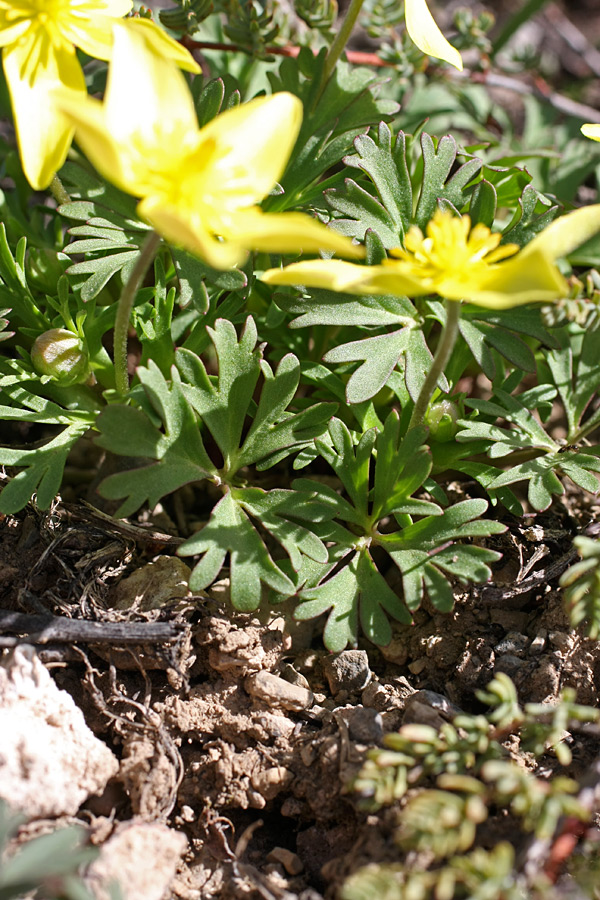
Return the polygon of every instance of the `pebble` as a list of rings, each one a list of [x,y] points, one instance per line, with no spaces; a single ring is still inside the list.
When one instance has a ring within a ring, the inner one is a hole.
[[[421,657],[408,665],[408,668],[411,674],[417,675],[424,671],[428,664],[428,660],[427,657]]]
[[[252,696],[262,700],[272,707],[277,707],[293,711],[301,711],[309,708],[313,705],[314,697],[312,691],[298,685],[292,684],[277,676],[265,671],[259,671],[248,676],[245,680],[244,685],[247,692]]]
[[[548,634],[549,642],[556,648],[560,650],[566,650],[572,646],[573,638],[567,633],[559,631],[553,631]]]
[[[445,722],[451,721],[464,711],[443,695],[429,690],[415,691],[407,700],[403,720],[403,724],[413,723],[430,725],[438,730]]]
[[[387,645],[380,647],[380,651],[383,657],[389,662],[399,666],[406,665],[408,658],[408,642],[405,635],[401,634],[399,635],[394,635],[391,640]]]
[[[530,639],[525,635],[516,631],[510,631],[494,648],[496,654],[501,655],[512,654],[516,656],[520,656],[524,654]]]
[[[298,672],[294,666],[288,663],[282,666],[280,670],[280,676],[288,683],[302,687],[310,691],[310,684],[307,678],[302,673]]]
[[[547,634],[546,629],[541,628],[536,635],[533,640],[530,647],[530,652],[532,655],[536,655],[542,652],[546,644]]]
[[[382,716],[379,712],[372,708],[359,705],[337,710],[335,715],[341,717],[347,726],[350,739],[355,742],[369,745],[381,743],[384,733]]]
[[[347,650],[324,658],[322,662],[323,672],[328,682],[332,694],[335,695],[343,691],[350,693],[363,690],[370,683],[372,675],[369,665],[367,652],[362,650]]]
[[[292,876],[298,876],[303,870],[304,866],[299,856],[295,853],[283,847],[275,847],[268,853],[267,861],[281,864],[287,873]]]
[[[116,609],[121,610],[135,609],[144,612],[160,608],[169,602],[186,597],[190,594],[188,584],[192,569],[177,557],[159,556],[155,560],[137,569],[130,575],[122,579],[112,590],[110,596],[111,605]]]
[[[519,670],[524,665],[524,660],[510,653],[506,653],[499,658],[495,663],[494,670],[494,675],[498,672],[502,672],[510,676]]]
[[[264,799],[271,800],[276,796],[286,787],[290,784],[293,779],[293,773],[288,769],[282,766],[274,766],[256,773],[251,776],[251,785]]]

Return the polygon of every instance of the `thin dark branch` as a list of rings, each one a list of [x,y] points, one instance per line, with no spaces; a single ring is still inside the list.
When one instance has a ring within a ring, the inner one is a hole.
[[[51,642],[121,644],[168,643],[178,640],[186,629],[184,625],[173,623],[150,623],[128,622],[107,623],[76,620],[50,615],[31,615],[0,608],[0,634],[17,634],[26,636],[29,643],[44,644]],[[5,646],[12,646],[14,638],[1,643]]]

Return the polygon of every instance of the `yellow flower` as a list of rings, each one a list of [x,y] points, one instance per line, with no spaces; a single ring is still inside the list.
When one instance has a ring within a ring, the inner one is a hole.
[[[426,54],[441,59],[462,70],[463,66],[461,55],[444,37],[435,22],[429,10],[426,0],[405,0],[405,20],[408,33],[413,42]]]
[[[192,97],[182,74],[171,63],[150,53],[138,34],[120,25],[114,27],[114,51],[103,105],[89,98],[84,102],[63,95],[62,107],[76,128],[76,140],[101,174],[123,190],[142,199],[137,210],[164,238],[199,255],[216,268],[227,268],[244,261],[248,248],[283,253],[314,252],[322,248],[360,258],[362,249],[303,213],[263,213],[257,205],[281,178],[301,125],[302,107],[301,100],[286,92],[254,100],[220,115],[199,130]]]
[[[415,297],[436,294],[448,300],[464,300],[487,308],[502,309],[533,302],[548,302],[568,294],[567,284],[555,264],[555,260],[566,255],[600,231],[600,204],[571,212],[552,223],[521,250],[514,244],[500,245],[500,235],[481,224],[471,228],[469,216],[455,217],[448,211],[436,211],[426,230],[426,237],[415,225],[407,232],[404,249],[391,250],[393,257],[376,266],[362,266],[338,260],[316,260],[297,263],[282,269],[271,269],[264,273],[262,280],[271,284],[303,285],[362,295],[391,295]]]
[[[86,93],[84,75],[76,54],[77,47],[90,56],[105,60],[110,59],[112,52],[112,25],[132,10],[132,0],[0,0],[0,45],[3,49],[3,65],[12,103],[20,154],[25,175],[35,190],[47,187],[56,171],[64,163],[73,135],[73,126],[58,109],[53,98],[53,92],[58,88],[72,89],[82,99]],[[198,72],[198,67],[189,54],[152,23],[146,20],[131,20],[131,25],[144,35],[158,53],[167,53],[183,67]]]
[[[593,140],[600,141],[600,124],[586,124],[581,127],[581,130],[584,135],[585,136]]]

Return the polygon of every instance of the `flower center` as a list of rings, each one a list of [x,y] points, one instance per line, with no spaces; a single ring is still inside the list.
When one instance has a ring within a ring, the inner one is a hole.
[[[405,236],[405,247],[392,250],[391,255],[400,262],[389,260],[388,265],[400,266],[406,274],[431,284],[432,291],[447,296],[447,285],[464,285],[465,289],[487,276],[491,266],[518,252],[519,246],[512,244],[500,245],[501,235],[490,231],[486,225],[478,224],[472,228],[469,215],[457,217],[449,211],[437,210],[427,226],[426,237],[417,226],[412,226]]]

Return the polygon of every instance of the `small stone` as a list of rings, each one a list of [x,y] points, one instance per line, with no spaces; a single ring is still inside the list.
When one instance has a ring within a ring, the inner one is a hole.
[[[134,609],[144,612],[162,607],[170,601],[183,598],[190,594],[188,585],[191,569],[178,557],[161,556],[141,567],[119,582],[111,593],[111,603],[115,609],[124,610]]]
[[[244,685],[247,692],[252,696],[262,700],[270,706],[295,711],[308,709],[313,705],[314,699],[313,693],[305,688],[291,684],[278,676],[265,671],[259,671],[248,676],[245,680]]]
[[[298,855],[289,850],[282,847],[276,847],[271,850],[267,856],[268,862],[278,863],[282,865],[288,875],[295,876],[299,875],[303,870],[304,866]]]
[[[403,720],[403,724],[415,723],[420,724],[425,724],[438,729],[446,722],[451,721],[464,711],[443,695],[429,690],[422,690],[414,693],[407,699]]]
[[[381,714],[372,708],[359,705],[338,710],[335,714],[342,717],[347,726],[350,739],[355,742],[370,745],[381,743],[384,731]]]
[[[524,665],[524,660],[512,654],[508,653],[499,658],[495,663],[494,668],[494,675],[498,672],[502,672],[510,676],[517,672]]]
[[[297,671],[293,665],[289,664],[284,664],[281,668],[280,675],[284,680],[291,684],[299,686],[304,688],[310,691],[310,684],[307,678],[301,673]]]
[[[549,642],[556,648],[560,650],[568,650],[573,645],[573,637],[567,633],[559,631],[553,631],[548,634]]]
[[[372,676],[369,666],[368,655],[364,650],[347,650],[325,658],[322,662],[323,673],[327,679],[332,694],[336,695],[343,691],[350,693],[362,690],[368,685]]]
[[[116,881],[120,890],[119,895],[129,900],[161,900],[166,897],[180,860],[187,847],[186,837],[162,824],[131,821],[120,826],[115,833],[101,848],[100,856],[93,861],[86,874],[85,881],[97,900],[107,900],[115,894],[111,888]]]
[[[530,649],[530,654],[535,655],[540,654],[544,649],[546,644],[547,634],[546,629],[541,628],[536,635],[531,644]]]
[[[258,772],[252,775],[251,780],[252,787],[262,795],[266,800],[270,800],[277,796],[280,792],[290,784],[293,779],[293,773],[289,770],[282,766],[275,766]]]
[[[421,657],[408,665],[408,668],[411,674],[417,675],[424,671],[428,664],[428,660],[427,657]]]
[[[92,733],[70,694],[58,688],[31,646],[18,646],[0,668],[0,798],[32,819],[76,814],[82,803],[92,794],[100,794],[118,770],[119,763],[109,748]]]
[[[520,656],[524,654],[528,644],[529,640],[527,636],[519,632],[511,631],[494,647],[495,653],[499,655],[512,654],[516,656]]]
[[[183,805],[180,812],[182,820],[187,823],[191,823],[195,821],[196,815],[193,809],[188,805]]]
[[[389,662],[399,666],[406,665],[408,658],[408,641],[406,635],[395,634],[387,645],[380,647],[380,651],[383,657]]]

